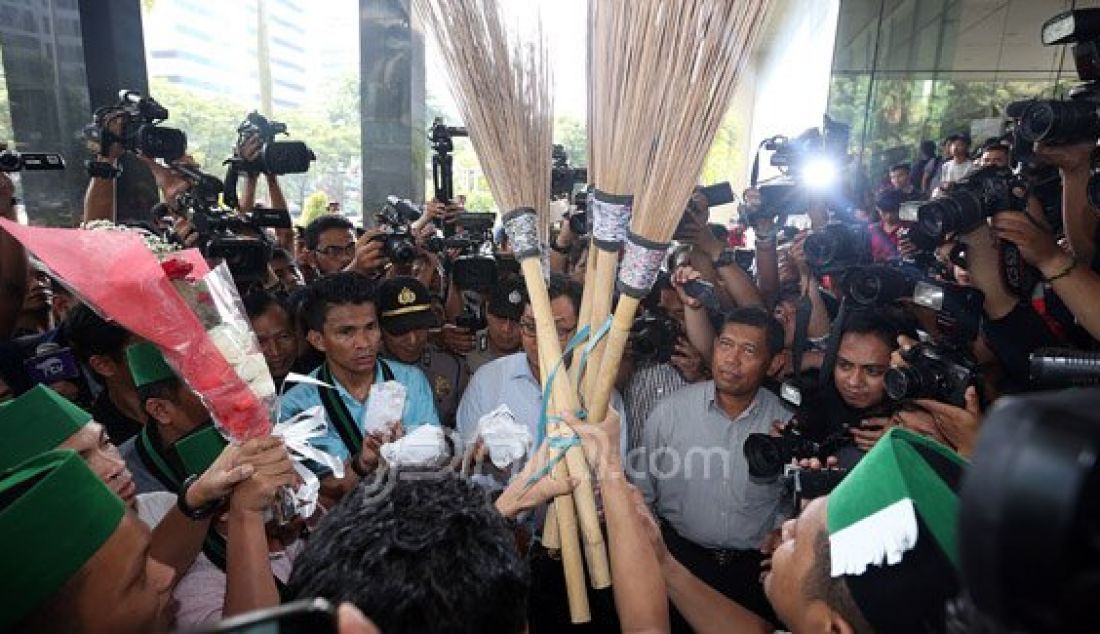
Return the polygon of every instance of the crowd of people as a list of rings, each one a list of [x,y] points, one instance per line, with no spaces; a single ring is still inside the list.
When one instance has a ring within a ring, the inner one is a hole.
[[[571,625],[559,553],[542,543],[545,504],[577,484],[549,476],[543,386],[552,378],[539,356],[535,312],[502,230],[481,251],[493,264],[492,283],[464,289],[456,272],[468,252],[431,246],[438,233],[462,235],[462,201],[427,201],[410,227],[413,257],[396,259],[386,240],[393,228],[358,229],[340,213],[323,213],[303,227],[268,229],[241,224],[234,232],[269,247],[263,275],[237,288],[280,398],[282,420],[320,407],[327,429],[313,444],[342,463],[344,470],[306,463],[320,482],[316,513],[287,520],[276,511],[284,488],[301,486],[302,476],[279,436],[228,443],[204,402],[157,348],[91,308],[11,235],[0,230],[0,530],[5,544],[0,631],[163,631],[211,626],[227,618],[318,596],[340,605],[339,632],[551,632],[575,627],[601,631],[943,631],[949,606],[960,601],[955,496],[987,407],[1001,395],[1034,390],[1028,355],[1041,348],[1091,349],[1100,335],[1100,313],[1088,298],[1100,284],[1095,244],[1098,215],[1085,194],[1095,142],[1033,148],[1060,179],[1060,201],[1053,210],[1030,191],[1023,210],[994,210],[989,220],[934,247],[925,267],[932,282],[980,291],[977,335],[959,341],[938,311],[907,296],[858,306],[846,298],[845,271],[819,267],[807,245],[838,223],[838,210],[811,201],[806,209],[765,209],[757,190],[748,190],[731,228],[712,223],[706,195],[695,195],[620,363],[607,421],[565,420],[581,438],[599,489],[614,581],[611,589],[589,590],[592,623]],[[1011,141],[994,138],[973,153],[966,135],[947,137],[942,157],[925,141],[914,163],[896,163],[841,214],[869,242],[865,266],[893,266],[917,254],[902,207],[943,197],[983,167],[1012,167]],[[578,330],[589,240],[567,216],[554,224],[547,247],[549,304],[561,346],[566,349]],[[142,228],[181,248],[206,248],[212,237],[197,227],[182,195],[193,185],[175,165],[143,156],[164,197]],[[887,378],[945,340],[972,371],[954,399],[935,392],[891,396]],[[493,460],[482,422],[503,408],[528,434],[524,454],[503,466]],[[444,429],[447,451],[424,464],[390,464],[384,448],[426,426]],[[88,185],[83,221],[114,221],[116,170],[100,169]],[[403,385],[400,415],[380,426],[363,426],[380,384]],[[287,208],[276,174],[248,174],[238,214],[254,211],[262,177],[271,209]],[[1002,275],[1002,244],[1011,243],[1038,277],[1021,292]],[[760,435],[771,439],[787,469],[762,474],[744,448]],[[835,481],[818,494],[793,495],[789,483],[800,474],[833,475]],[[13,182],[0,172],[0,217],[15,221]],[[61,376],[32,371],[44,356],[61,360]],[[94,159],[114,167],[125,149],[113,143]],[[813,440],[816,450],[789,450],[796,436]],[[803,212],[804,229],[783,226],[783,219]]]

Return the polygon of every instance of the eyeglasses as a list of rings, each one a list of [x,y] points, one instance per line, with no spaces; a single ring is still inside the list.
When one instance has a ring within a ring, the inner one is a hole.
[[[356,244],[354,243],[350,243],[342,247],[337,245],[333,245],[315,250],[316,252],[329,257],[338,257],[342,255],[353,256],[355,252]]]
[[[519,324],[522,334],[529,337],[533,337],[537,335],[537,328],[536,323],[532,320],[521,320]],[[561,324],[555,324],[559,339],[568,339],[573,333],[575,326],[571,327],[567,327]]]

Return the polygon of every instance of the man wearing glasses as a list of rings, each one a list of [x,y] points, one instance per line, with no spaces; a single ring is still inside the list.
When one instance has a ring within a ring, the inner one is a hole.
[[[311,222],[305,231],[308,262],[323,276],[332,274],[343,270],[351,264],[356,250],[356,237],[353,224],[343,216],[331,215],[323,215]]]
[[[475,373],[460,402],[457,417],[457,430],[468,446],[477,441],[478,420],[502,404],[506,405],[518,421],[527,426],[533,440],[539,437],[538,428],[542,411],[542,391],[535,321],[529,300],[524,292],[523,309],[519,323],[522,351],[492,361],[483,366]],[[547,284],[551,305],[560,343],[563,349],[574,335],[577,327],[582,289],[581,285],[559,274],[552,274]],[[612,407],[623,413],[621,398],[616,390],[612,396]],[[568,380],[564,368],[558,370],[558,380]],[[506,474],[496,474],[501,476],[499,484],[506,484]],[[517,472],[523,465],[518,463],[511,468]],[[622,428],[627,429],[624,415],[621,421]]]

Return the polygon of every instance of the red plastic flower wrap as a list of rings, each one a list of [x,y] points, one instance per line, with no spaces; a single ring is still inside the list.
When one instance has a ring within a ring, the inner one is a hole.
[[[201,397],[225,432],[234,439],[243,440],[266,434],[270,428],[268,409],[230,364],[208,335],[202,321],[175,286],[189,276],[196,280],[208,276],[209,269],[197,251],[183,251],[167,255],[169,263],[165,269],[138,234],[124,231],[100,231],[28,227],[0,218],[0,226],[18,240],[80,297],[104,316],[115,321],[135,334],[157,345],[180,375]],[[166,271],[179,278],[174,283]]]

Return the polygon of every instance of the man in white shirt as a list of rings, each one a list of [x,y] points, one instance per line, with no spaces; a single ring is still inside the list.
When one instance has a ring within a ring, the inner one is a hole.
[[[951,144],[951,160],[945,162],[941,168],[940,184],[953,183],[967,176],[975,167],[975,162],[969,157],[970,141],[966,135],[958,135]]]

